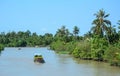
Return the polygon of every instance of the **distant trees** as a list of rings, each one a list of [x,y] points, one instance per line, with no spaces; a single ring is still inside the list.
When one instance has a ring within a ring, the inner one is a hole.
[[[50,45],[53,39],[53,35],[48,33],[47,33],[44,35],[38,35],[34,32],[35,33],[31,33],[28,29],[26,32],[18,31],[20,32],[14,32],[14,31],[6,33],[6,35],[3,31],[0,35],[0,43],[5,46],[8,47],[19,47],[34,46],[45,46]]]
[[[61,39],[59,40],[65,41],[66,31],[67,30],[65,26],[63,26],[59,29],[58,30],[55,35],[55,37]]]
[[[80,40],[82,40],[82,37],[78,36],[79,32],[79,28],[76,26],[74,26],[73,33],[70,33],[68,29],[64,26],[61,27],[61,28],[57,30],[55,35],[54,38],[54,39],[51,45],[50,44],[51,49],[53,49],[59,51],[66,52],[68,50],[72,52],[73,49],[71,48],[74,47],[74,43]]]
[[[74,41],[75,40],[79,40],[80,39],[78,35],[79,33],[79,28],[76,26],[74,26],[73,33],[70,33],[68,29],[64,26],[61,27],[61,28],[57,30],[54,38],[56,39],[54,40],[60,40],[66,42]]]
[[[49,33],[46,33],[44,36],[44,45],[50,45],[53,41],[53,35]]]
[[[59,29],[58,29],[55,35],[55,40],[60,40],[65,42],[69,42],[70,38],[69,35],[70,37],[70,33],[68,29],[67,30],[65,26],[63,26]]]

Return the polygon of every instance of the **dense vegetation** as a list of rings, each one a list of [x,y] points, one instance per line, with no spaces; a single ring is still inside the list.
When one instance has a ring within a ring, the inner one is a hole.
[[[0,54],[3,49],[4,51],[4,47],[1,43],[0,46]]]
[[[6,35],[3,31],[0,35],[0,50],[3,50],[5,46],[6,47],[28,47],[43,46],[47,46],[51,44],[49,43],[51,43],[53,39],[53,35],[48,33],[47,33],[43,35],[37,35],[36,33],[32,33],[28,30],[25,32],[20,31],[18,32],[14,32],[14,31],[6,33]]]
[[[85,59],[83,60],[88,60],[103,61],[108,62],[112,65],[116,66],[120,66],[120,30],[120,22],[119,20],[117,24],[119,27],[117,28],[114,26],[112,24],[110,20],[107,20],[107,18],[109,15],[108,13],[107,15],[103,9],[100,10],[94,14],[95,18],[92,23],[93,25],[93,27],[88,31],[89,32],[83,35],[85,36],[79,36],[80,29],[76,26],[73,27],[73,31],[71,34],[69,31],[65,26],[63,26],[57,30],[55,35],[53,36],[52,34],[48,33],[47,33],[43,35],[37,35],[36,33],[32,33],[28,30],[25,32],[20,31],[18,32],[14,32],[14,31],[6,33],[6,35],[3,31],[0,35],[0,50],[3,50],[3,47],[24,47],[28,46],[32,47],[39,46],[46,46],[50,45],[50,48],[54,50],[59,53],[67,53],[72,55],[76,58]]]
[[[65,28],[65,26],[63,26],[57,31],[55,37],[54,35],[54,40],[52,44],[51,45],[51,49],[53,49],[57,51],[57,52],[64,53],[68,53],[74,56],[74,57],[86,60],[90,60],[101,61],[109,62],[112,65],[116,66],[120,66],[120,30],[120,21],[118,21],[117,25],[119,26],[117,29],[114,25],[113,27],[112,24],[110,20],[107,20],[107,18],[109,15],[110,14],[106,14],[104,10],[102,9],[96,13],[94,14],[95,18],[92,23],[94,25],[89,32],[82,37],[78,36],[79,32],[79,28],[76,26],[74,27],[73,32],[74,33],[70,33],[68,29]]]

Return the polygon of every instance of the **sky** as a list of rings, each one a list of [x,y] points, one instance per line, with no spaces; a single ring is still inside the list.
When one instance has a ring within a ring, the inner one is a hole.
[[[0,32],[5,32],[5,33],[14,31],[16,32],[21,31],[25,31],[30,30],[32,34],[34,32],[36,32],[38,34],[43,35],[46,33],[50,33],[55,34],[57,30],[63,26],[65,26],[72,34],[73,30],[74,26],[75,26],[79,27],[80,31],[79,35],[83,35],[87,33],[91,28],[93,26],[92,23],[92,22],[95,18],[94,14],[98,12],[100,9],[104,9],[105,13],[110,15],[107,19],[111,21],[112,23],[112,25],[117,25],[118,20],[120,20],[120,8],[119,10],[120,4],[120,0],[0,0]]]

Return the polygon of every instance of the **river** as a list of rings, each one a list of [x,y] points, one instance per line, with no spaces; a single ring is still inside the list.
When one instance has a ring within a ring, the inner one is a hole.
[[[71,55],[61,54],[56,54],[55,52],[44,47],[40,48],[36,48],[29,47],[25,48],[21,48],[21,50],[18,50],[18,48],[5,48],[2,52],[0,56],[0,76],[120,76],[120,68],[116,67],[109,66],[109,64],[100,62],[89,61],[83,60],[77,60],[70,56]],[[37,64],[33,62],[34,53],[40,53],[42,54],[44,58],[46,63],[42,64]]]

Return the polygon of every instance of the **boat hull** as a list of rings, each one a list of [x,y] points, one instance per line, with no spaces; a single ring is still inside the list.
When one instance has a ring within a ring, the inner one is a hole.
[[[46,63],[45,62],[43,58],[34,58],[34,62],[42,63]]]

